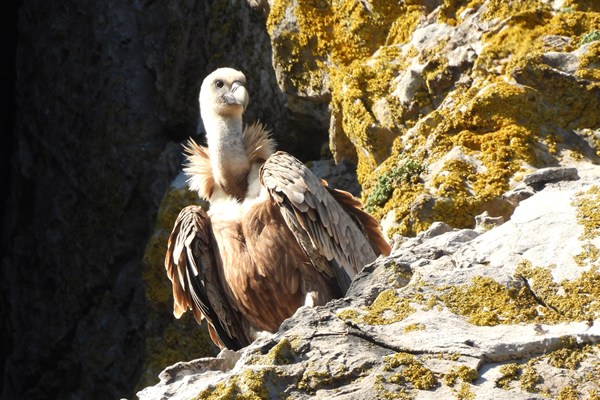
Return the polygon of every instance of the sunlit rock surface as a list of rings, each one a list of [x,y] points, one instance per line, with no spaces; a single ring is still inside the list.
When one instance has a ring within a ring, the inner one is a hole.
[[[468,229],[458,230],[439,222],[415,237],[398,240],[391,256],[366,267],[356,278],[344,299],[335,300],[323,307],[303,308],[284,323],[277,334],[265,336],[238,353],[225,352],[215,359],[202,359],[169,367],[160,377],[161,383],[137,393],[141,400],[196,397],[209,399],[244,394],[253,398],[328,398],[351,399],[378,398],[508,398],[523,399],[564,398],[568,395],[592,399],[600,390],[597,378],[600,355],[600,280],[599,270],[600,228],[597,205],[600,201],[600,166],[581,165],[579,180],[550,183],[517,206],[510,220],[483,233]]]
[[[524,175],[538,168],[565,165],[575,158],[599,162],[600,130],[600,29],[600,3],[589,1],[515,1],[510,3],[493,0],[392,2],[375,0],[322,2],[316,1],[273,0],[267,26],[273,43],[274,65],[280,87],[287,93],[316,101],[322,98],[330,99],[330,146],[336,160],[349,160],[358,164],[357,173],[367,207],[379,217],[394,222],[388,234],[413,235],[428,228],[434,221],[443,221],[460,228],[473,228],[475,216],[487,210],[493,217],[509,218],[513,208],[501,195],[518,184]]]

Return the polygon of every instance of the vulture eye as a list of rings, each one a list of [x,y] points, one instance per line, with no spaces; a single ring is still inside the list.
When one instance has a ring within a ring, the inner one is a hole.
[[[216,80],[215,82],[215,86],[218,88],[222,88],[224,86],[224,82],[221,80]]]

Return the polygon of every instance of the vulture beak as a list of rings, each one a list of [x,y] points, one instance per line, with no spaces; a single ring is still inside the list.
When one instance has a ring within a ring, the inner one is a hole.
[[[245,111],[249,101],[249,97],[248,93],[246,89],[242,83],[238,81],[234,81],[231,88],[230,92],[224,95],[225,103],[232,105],[241,105]]]

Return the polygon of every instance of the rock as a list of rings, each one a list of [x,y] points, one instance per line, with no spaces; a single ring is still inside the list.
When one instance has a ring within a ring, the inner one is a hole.
[[[592,222],[598,210],[588,205],[600,201],[600,168],[596,166],[583,172],[580,180],[547,185],[543,190],[520,202],[510,220],[481,234],[468,229],[458,230],[438,222],[417,237],[405,239],[389,258],[382,258],[367,266],[355,279],[345,298],[334,300],[322,307],[303,307],[284,323],[276,334],[263,337],[239,353],[240,357],[234,367],[225,371],[211,366],[215,359],[199,360],[204,373],[195,366],[176,376],[162,376],[159,384],[137,394],[140,400],[177,398],[179,391],[194,393],[200,398],[214,398],[225,394],[244,393],[266,398],[310,398],[347,399],[380,398],[401,394],[410,398],[436,399],[454,397],[535,399],[564,397],[567,392],[583,397],[592,397],[600,388],[593,370],[600,360],[600,275],[598,259],[591,254],[600,247],[600,231]]]
[[[542,188],[545,184],[568,180],[575,180],[579,179],[578,173],[576,168],[568,167],[551,167],[540,169],[523,177],[523,182],[535,188]]]
[[[365,0],[357,8],[344,3],[306,3],[298,1],[272,0],[268,26],[274,50],[274,63],[282,89],[290,95],[314,101],[331,100],[329,132],[331,150],[336,161],[348,160],[357,165],[357,175],[366,204],[378,219],[395,218],[386,222],[389,235],[414,236],[436,221],[443,221],[456,228],[474,228],[476,216],[484,212],[508,220],[514,209],[514,199],[507,201],[502,196],[519,183],[524,171],[567,165],[575,158],[599,163],[598,118],[598,46],[593,34],[597,27],[598,9],[571,1],[564,7],[555,2],[525,2],[509,7],[490,0],[460,5],[450,2],[419,1],[399,4]],[[415,160],[424,168],[413,180],[396,185],[385,201],[375,195],[381,191],[381,182],[407,160]],[[449,153],[462,154],[462,158],[448,157]]]
[[[502,197],[507,200],[515,207],[522,201],[530,197],[534,194],[534,190],[530,187],[524,184],[515,186],[515,188],[503,194]]]
[[[173,5],[66,1],[58,5],[21,1],[18,21],[19,39],[15,66],[19,73],[15,83],[17,104],[10,193],[6,206],[0,278],[3,323],[0,332],[3,377],[0,398],[118,398],[132,394],[144,361],[146,306],[141,259],[161,198],[178,168],[179,160],[171,142],[194,132],[196,117],[197,83],[206,60],[201,50],[205,35],[198,29],[205,17],[204,10],[187,3]]]
[[[498,226],[505,222],[502,216],[497,217],[493,217],[489,215],[489,214],[486,210],[485,212],[475,217],[476,222],[475,231],[482,232],[489,230],[493,227]]]

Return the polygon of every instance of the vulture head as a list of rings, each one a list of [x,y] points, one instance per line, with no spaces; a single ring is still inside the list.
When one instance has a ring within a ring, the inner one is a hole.
[[[202,84],[199,97],[201,114],[204,121],[221,118],[240,118],[248,103],[249,99],[248,93],[245,87],[246,79],[243,73],[231,68],[219,68],[206,77]]]

